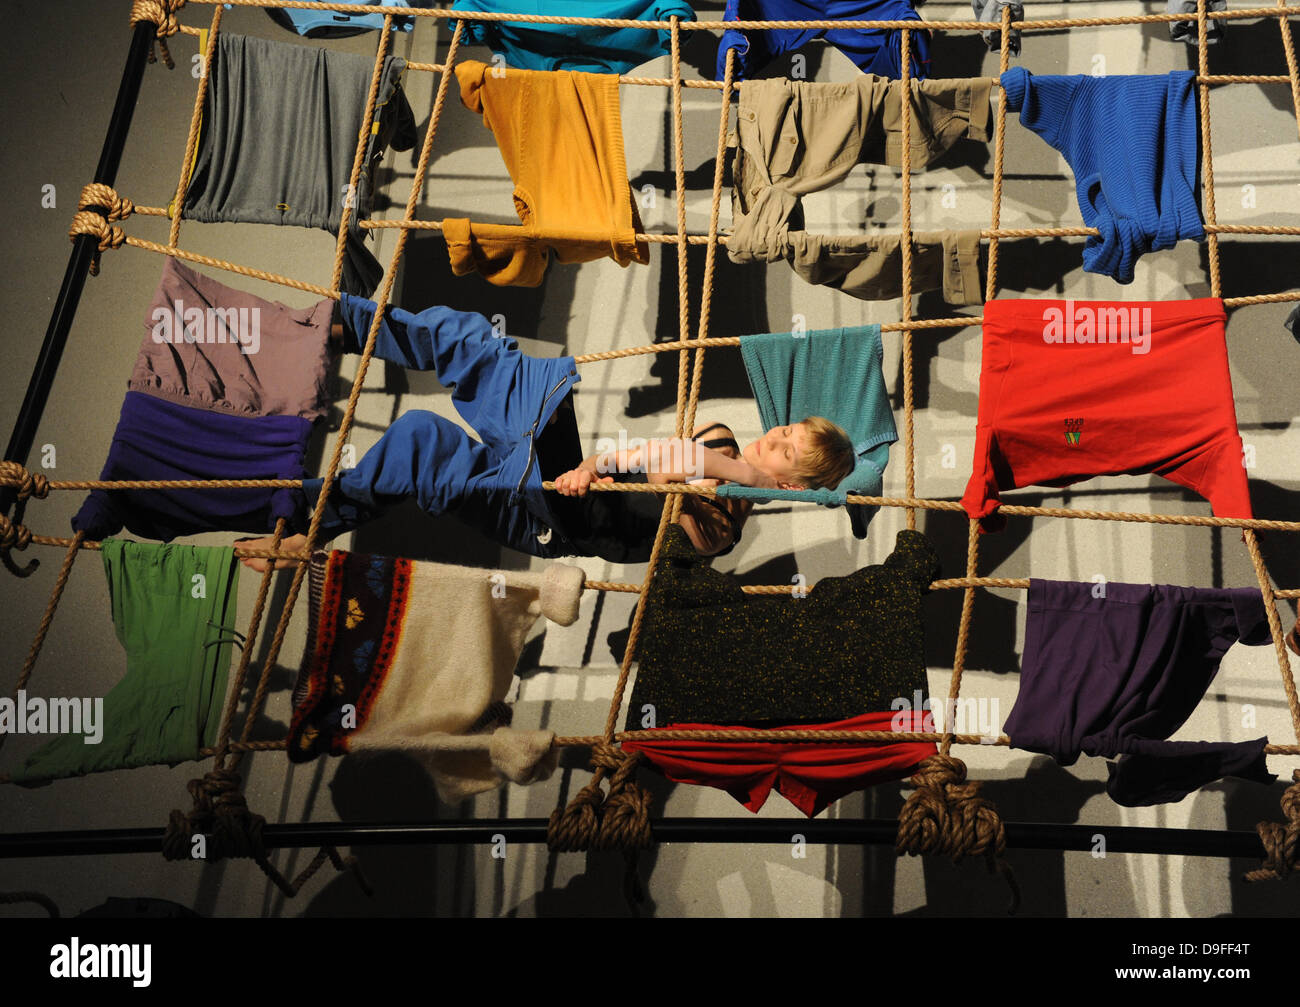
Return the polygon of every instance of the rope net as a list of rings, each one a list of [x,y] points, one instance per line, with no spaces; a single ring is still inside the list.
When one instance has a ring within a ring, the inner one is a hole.
[[[716,259],[727,238],[718,231],[732,94],[748,82],[735,80],[735,50],[728,50],[722,81],[682,79],[682,32],[806,28],[893,28],[901,30],[902,89],[908,89],[913,31],[987,32],[991,25],[977,21],[650,22],[409,8],[401,15],[456,21],[443,63],[407,62],[408,69],[439,74],[434,102],[402,218],[358,220],[360,228],[398,230],[395,246],[375,299],[377,304],[302,552],[281,550],[285,522],[278,522],[271,550],[235,547],[236,556],[268,558],[215,745],[200,752],[213,767],[189,786],[195,804],[189,812],[173,811],[163,843],[168,858],[187,857],[191,835],[211,834],[217,847],[209,857],[250,856],[283,892],[292,896],[327,859],[339,870],[355,865],[328,846],[291,882],[271,866],[259,836],[265,820],[249,811],[240,792],[239,762],[248,752],[285,750],[285,739],[252,739],[323,517],[409,235],[442,225],[415,218],[466,20],[500,20],[663,30],[671,35],[671,78],[621,76],[622,85],[670,88],[677,224],[675,233],[637,234],[637,241],[677,245],[679,315],[678,340],[576,356],[579,365],[670,351],[679,354],[675,426],[678,438],[693,430],[708,349],[739,346],[739,337],[709,337]],[[938,742],[940,751],[917,768],[910,781],[915,788],[900,813],[897,852],[983,858],[1017,890],[1002,855],[1007,841],[1000,817],[952,752],[954,745],[990,744],[988,737],[955,733],[949,716],[942,732],[751,730],[616,731],[615,726],[635,657],[648,593],[668,527],[679,520],[684,494],[714,495],[711,489],[682,484],[591,484],[591,492],[658,492],[665,500],[644,580],[641,584],[586,580],[585,589],[638,594],[631,629],[603,730],[598,734],[555,738],[555,745],[590,748],[594,775],[578,795],[550,817],[549,844],[556,850],[621,848],[631,857],[651,843],[650,795],[633,780],[639,754],[621,749],[621,742],[640,739],[769,742]],[[1227,84],[1290,85],[1300,136],[1300,81],[1288,19],[1300,13],[1300,5],[1211,12],[1201,0],[1196,14],[1203,209],[1211,295],[1222,298],[1219,241],[1221,235],[1300,235],[1300,226],[1219,225],[1216,218],[1209,89]],[[137,204],[103,184],[84,188],[68,234],[96,239],[95,273],[102,253],[126,245],[337,299],[352,205],[346,202],[328,286],[191,252],[178,246],[183,213]],[[11,573],[26,577],[37,564],[17,568],[10,554],[33,543],[65,548],[63,563],[13,693],[26,687],[77,556],[97,541],[34,534],[22,522],[27,501],[59,490],[297,488],[302,480],[130,481],[50,480],[15,461],[0,462],[0,484],[17,490],[13,515],[0,515],[0,558]],[[848,502],[904,509],[908,529],[916,529],[916,511],[962,511],[957,501],[918,497],[915,467],[913,337],[981,324],[980,315],[913,319],[911,135],[911,103],[901,102],[902,318],[879,327],[901,339],[905,497],[849,495]],[[1300,522],[1002,504],[1000,515],[1240,529],[1261,591],[1296,744],[1269,744],[1265,752],[1300,756],[1300,704],[1277,610],[1277,598],[1300,598],[1300,589],[1276,590],[1260,552],[1258,531],[1300,532]],[[682,97],[686,87],[721,91],[708,233],[688,234]],[[1212,20],[1277,19],[1289,71],[1283,76],[1210,74],[1205,34]],[[999,100],[996,113],[990,226],[979,233],[987,245],[987,301],[998,293],[999,251],[1003,240],[1096,236],[1092,227],[1001,227],[1007,104]],[[978,522],[969,520],[965,576],[934,581],[930,588],[962,590],[961,613],[947,703],[959,701],[978,588],[1027,589],[1028,579],[979,576]],[[261,0],[227,0],[235,6],[304,8],[384,15],[350,181],[354,192],[364,164],[395,8]],[[1300,868],[1300,774],[1282,798],[1287,824],[1259,823],[1267,859],[1247,879],[1280,878]],[[134,0],[129,20],[154,24],[165,64],[173,65],[165,40],[178,33],[206,38],[205,67],[213,59],[224,6],[211,0],[212,16],[203,30],[180,24],[177,15],[186,0]],[[277,561],[297,561],[238,732],[234,729]],[[1015,21],[1020,33],[1083,27],[1187,21],[1192,15],[1148,15]],[[183,207],[209,79],[200,74],[172,207]],[[706,246],[697,332],[690,335],[686,252],[689,245]],[[166,245],[130,236],[118,224],[134,214],[171,217]],[[1226,307],[1300,300],[1300,290],[1223,299]],[[1001,8],[1000,72],[1010,68],[1011,9]],[[750,594],[790,594],[792,585],[745,585]],[[992,743],[1010,745],[1004,734]]]

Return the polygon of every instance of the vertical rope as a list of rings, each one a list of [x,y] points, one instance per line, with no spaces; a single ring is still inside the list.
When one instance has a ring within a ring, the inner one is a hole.
[[[190,179],[190,170],[197,142],[207,89],[210,71],[214,57],[223,7],[219,4],[214,4],[207,45],[203,60],[202,71],[196,91],[195,102],[187,138],[185,153],[181,164],[180,177],[172,205],[172,216],[168,244],[172,248],[177,246],[184,202]]]
[[[735,50],[728,47],[723,81],[722,102],[715,162],[711,207],[701,300],[698,339],[707,339],[712,301],[714,271],[718,250],[718,233],[728,127],[732,100]],[[693,432],[698,402],[701,391],[705,347],[700,347],[696,352],[695,366],[683,430]]]
[[[912,319],[912,230],[911,207],[911,139],[912,83],[910,68],[910,30],[905,28],[901,30],[900,52],[902,72],[899,87],[902,123],[901,154],[902,188],[902,232],[900,245],[902,253],[902,273],[901,320],[905,325]],[[909,500],[915,498],[914,387],[912,329],[904,327],[901,331],[903,346],[906,486],[906,495]],[[913,506],[906,508],[907,529],[916,530],[916,512]]]
[[[679,341],[689,340],[688,245],[686,229],[686,186],[684,160],[684,142],[679,18],[675,16],[671,18],[671,53],[672,67],[671,102],[673,122],[675,181],[676,186],[678,291],[679,297]],[[688,394],[689,349],[681,349],[679,353],[678,386],[676,408],[675,437],[685,438],[685,411]],[[680,495],[674,495],[664,502],[674,524],[679,520],[682,503]]]
[[[1245,881],[1279,880],[1300,868],[1300,768],[1292,773],[1293,784],[1284,791],[1281,800],[1282,813],[1289,820],[1284,824],[1265,820],[1257,823],[1256,830],[1265,851],[1265,858],[1260,867],[1244,875]],[[1295,738],[1300,742],[1300,701],[1286,648],[1271,581],[1260,551],[1254,529],[1244,529],[1243,535],[1260,585],[1271,635],[1281,674]]]
[[[266,567],[260,580],[258,592],[232,685],[229,689],[219,729],[214,757],[214,770],[219,771],[227,768],[226,761],[230,751],[231,732],[235,714],[262,624],[263,613],[276,566],[275,558],[268,558]],[[270,551],[276,552],[280,550],[286,526],[285,519],[277,520]],[[236,752],[228,768],[236,767],[242,758],[242,752]],[[250,706],[250,713],[246,720],[246,726],[255,718]],[[271,667],[268,661],[265,667]]]
[[[373,67],[371,85],[361,127],[350,183],[349,196],[354,195],[372,126],[379,87],[391,35],[392,20],[390,15],[386,15]],[[240,741],[247,742],[263,706],[269,686],[270,678],[296,597],[294,591],[281,612],[272,644],[272,652],[262,664],[257,686],[246,713],[240,737]],[[333,287],[340,287],[347,238],[347,229],[352,198],[345,201],[334,265]],[[251,629],[242,654],[237,683],[241,690],[257,629],[256,623]],[[260,620],[260,611],[266,595],[274,561],[268,564],[260,587],[255,616]],[[223,719],[223,731],[218,750],[218,767],[222,765],[229,748],[228,721]],[[277,523],[273,549],[278,551],[284,528],[284,520]],[[341,429],[334,456],[341,459],[341,446],[347,437]],[[244,750],[239,750],[231,759],[232,769],[243,759]],[[332,461],[326,488],[337,473]],[[309,535],[307,550],[309,555],[314,544],[314,536]],[[306,570],[307,563],[299,563],[299,570]],[[295,583],[300,584],[302,579],[295,577]],[[232,698],[237,698],[238,692],[232,692]],[[233,717],[234,709],[232,705],[229,711]]]
[[[85,536],[85,532],[78,530],[66,552],[48,602],[13,691],[14,697],[25,688],[29,680],[53,619],[56,610]],[[6,735],[0,731],[0,748],[3,745]]]
[[[949,693],[949,701],[945,708],[944,735],[939,753],[944,756],[949,755],[954,735],[953,726],[955,703],[959,695],[972,618],[975,590],[973,586],[964,589],[962,610]],[[979,524],[978,520],[970,520],[968,533],[967,578],[976,577],[978,554]]]
[[[548,828],[548,843],[553,850],[576,850],[590,848],[622,848],[628,858],[624,891],[638,893],[635,851],[650,845],[649,814],[651,795],[632,781],[639,755],[622,753],[613,744],[616,723],[644,619],[645,606],[668,525],[680,518],[682,496],[675,493],[663,508],[606,721],[603,743],[592,747],[593,778],[567,806],[555,809]],[[678,194],[679,340],[689,339],[686,257],[684,148],[683,140],[678,19],[672,18],[673,102],[676,174]],[[726,137],[733,86],[734,52],[727,53],[699,325],[699,340],[707,337],[716,254]],[[702,382],[704,348],[699,348],[687,403],[687,350],[680,351],[677,408],[677,437],[692,429]],[[599,788],[607,773],[611,773],[608,796]]]
[[[344,199],[335,255],[331,287],[340,290],[349,234],[349,225],[354,212],[353,208],[359,192],[359,182],[372,131],[379,89],[391,37],[392,17],[385,14],[384,23],[359,136],[348,188]]]
[[[1198,85],[1200,100],[1200,113],[1203,183],[1206,224],[1217,224],[1215,202],[1209,92],[1209,85],[1203,82]],[[1202,79],[1209,74],[1207,35],[1208,24],[1206,0],[1198,0],[1197,7],[1198,29],[1198,74]],[[1210,232],[1207,237],[1212,297],[1218,298],[1222,296],[1218,238],[1217,233]]]
[[[236,690],[223,718],[223,737],[217,750],[218,766],[202,779],[189,782],[195,808],[188,814],[173,810],[163,841],[164,855],[173,860],[185,856],[190,838],[197,832],[214,831],[222,852],[253,857],[265,875],[290,897],[324,860],[319,855],[295,882],[289,882],[270,864],[260,840],[264,819],[250,813],[238,789],[240,781],[234,769],[244,752],[235,753],[228,768],[222,766],[230,750],[229,729],[238,692]],[[401,227],[377,300],[375,312],[321,491],[306,534],[308,554],[316,541],[326,504],[352,424],[370,359],[374,353],[378,335],[410,230]],[[404,222],[413,220],[427,170],[433,141],[446,98],[461,35],[462,22],[457,22],[407,203]],[[301,561],[296,567],[263,667],[262,679],[245,718],[245,741],[264,700],[268,673],[275,666],[300,589],[309,564]],[[341,859],[330,846],[322,851],[339,870],[356,867],[355,858]],[[252,640],[245,647],[237,689],[241,688]],[[283,520],[277,524],[275,543],[277,550],[284,528]],[[273,564],[269,563],[262,587],[263,596]],[[357,877],[365,889],[365,879]]]
[[[377,309],[374,315],[321,490],[307,533],[306,553],[312,551],[322,522],[326,503],[337,473],[344,445],[348,438],[368,367],[375,350],[378,334],[395,280],[397,267],[401,260],[411,228],[400,228],[390,264],[386,271],[376,302]],[[403,221],[410,222],[414,219],[429,161],[433,141],[444,105],[457,54],[464,21],[457,21],[450,45],[418,164],[414,174]],[[298,563],[266,660],[266,666],[273,666],[277,660],[291,614],[308,567],[308,563]]]
[[[995,130],[995,148],[994,181],[991,228],[996,231],[1000,226],[1000,214],[1003,191],[1005,139],[1007,112],[1005,93],[1000,91]],[[999,239],[992,236],[989,240],[986,300],[993,300],[997,293]],[[1011,19],[1011,7],[1003,6],[1001,12],[1002,18],[1000,52],[1000,74],[1006,73],[1009,68],[1010,53],[1009,48],[1009,35]]]
[[[675,15],[671,20],[672,96],[675,164],[677,191],[679,307],[679,338],[684,341],[689,339],[689,326],[687,294],[685,185],[684,152],[681,94],[682,89],[679,20]],[[645,604],[669,521],[675,522],[680,512],[680,494],[674,494],[665,504],[643,580],[612,700],[606,719],[604,734],[606,744],[612,744],[618,712],[629,675],[644,614]],[[676,429],[678,438],[683,436],[687,390],[687,360],[689,351],[681,350],[679,358],[679,380]],[[604,768],[598,766],[593,783],[598,783],[604,774]],[[715,193],[718,186],[718,173],[715,169]]]
[[[1298,135],[1300,133],[1300,70],[1297,66],[1294,44],[1289,22],[1286,14],[1282,12],[1279,16],[1279,23],[1288,70],[1293,100],[1293,105],[1296,114]],[[1286,0],[1278,0],[1278,7],[1286,7]]]
[[[1259,582],[1282,679],[1295,736],[1300,743],[1300,700],[1284,640],[1284,635],[1277,611],[1276,600],[1268,572],[1262,557],[1254,529],[1245,529],[1243,535]]]

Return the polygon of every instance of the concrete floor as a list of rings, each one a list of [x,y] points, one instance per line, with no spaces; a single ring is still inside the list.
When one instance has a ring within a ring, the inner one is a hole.
[[[357,848],[376,896],[327,869],[286,901],[250,862],[170,863],[155,855],[0,861],[0,889],[40,889],[70,915],[117,895],[166,897],[208,915],[626,915],[618,854],[550,855],[541,847],[511,846],[502,860],[485,847]],[[70,249],[65,233],[80,187],[92,177],[129,39],[126,2],[10,3],[23,36],[0,68],[0,189],[6,193],[11,241],[0,245],[0,309],[8,319],[0,391],[8,423],[16,416]],[[982,867],[896,858],[889,847],[809,847],[801,859],[783,846],[662,844],[640,862],[653,913],[665,916],[1000,915],[1007,893]],[[655,245],[649,267],[554,266],[538,290],[502,289],[451,275],[437,235],[411,240],[394,299],[408,308],[438,303],[505,316],[508,331],[534,354],[580,353],[676,338],[676,251]],[[1295,890],[1239,880],[1256,862],[1162,856],[1011,851],[1028,916],[1295,915]],[[162,260],[130,248],[106,253],[100,277],[89,280],[28,465],[54,446],[53,479],[98,476]],[[568,752],[552,780],[446,808],[421,768],[401,757],[328,759],[293,768],[280,754],[259,754],[243,762],[249,806],[273,822],[545,816],[590,778],[582,759]],[[981,575],[1223,586],[1257,583],[1240,536],[1195,528],[1015,519],[1007,531],[982,543]],[[1278,820],[1282,786],[1216,783],[1176,804],[1130,811],[1108,800],[1104,762],[1085,759],[1068,770],[1022,751],[979,746],[958,751],[1006,820],[1186,828],[1251,830],[1259,819]],[[1240,429],[1255,458],[1249,476],[1258,517],[1294,518],[1300,459],[1287,361],[1300,352],[1282,325],[1288,303],[1233,310],[1227,332]],[[1295,115],[1286,85],[1231,85],[1211,94],[1219,222],[1298,225]],[[578,625],[546,628],[522,666],[515,725],[589,734],[601,726],[618,670],[610,639],[629,625],[629,595],[586,596]],[[916,334],[916,475],[921,496],[960,497],[973,447],[980,331],[973,327]],[[62,781],[32,791],[0,786],[3,832],[163,825],[201,768],[193,764]],[[754,517],[741,546],[717,565],[757,584],[845,574],[889,554],[903,513],[880,514],[867,541],[851,539],[842,513],[797,505]],[[1150,299],[1208,296],[1206,248],[1189,242],[1143,259],[1129,288],[1081,271],[1079,240],[1003,244],[1003,296]],[[711,335],[787,330],[801,314],[810,329],[897,320],[898,302],[868,303],[804,284],[783,266],[741,268],[719,258]],[[124,672],[96,555],[78,561],[30,687],[43,695],[103,695]],[[166,205],[174,189],[193,101],[192,37],[173,39],[177,69],[149,66],[116,189],[142,205]],[[511,186],[490,133],[452,95],[440,128],[419,215],[512,221]],[[591,437],[671,433],[676,380],[675,354],[587,366],[576,398],[580,427]],[[1273,649],[1236,647],[1179,739],[1293,741]],[[1195,54],[1154,24],[1030,35],[1018,62],[1036,73],[1161,73],[1195,66]],[[1004,720],[1014,701],[1024,630],[1023,592],[981,591],[962,693]],[[334,241],[322,231],[185,223],[183,248],[327,284]],[[1071,175],[1058,154],[1012,118],[1008,123],[1004,227],[1079,223]],[[668,91],[625,86],[622,96],[629,176],[654,197],[641,213],[651,232],[675,228]],[[501,568],[528,567],[530,560],[410,508],[352,536],[351,549]],[[914,228],[981,226],[990,216],[992,149],[970,145],[913,182]],[[900,178],[890,169],[860,165],[842,186],[805,200],[809,229],[898,228]],[[1064,491],[1023,490],[1016,502],[1207,515],[1205,502],[1153,477],[1096,479]],[[368,376],[352,437],[358,457],[400,411],[428,407],[455,416],[433,376],[376,365]],[[42,568],[27,581],[1,577],[0,662],[17,675],[54,579],[60,550],[32,546]],[[1291,238],[1223,240],[1224,296],[1290,290],[1297,284]],[[684,103],[689,230],[707,230],[718,95],[688,90]],[[761,433],[738,354],[709,353],[700,416],[730,423],[742,442]],[[1213,73],[1285,73],[1277,22],[1233,22],[1209,58]],[[962,597],[942,590],[926,600],[930,691],[946,694]],[[657,816],[750,817],[721,791],[672,785],[645,772]],[[256,737],[282,736],[308,612],[299,600]],[[933,76],[996,75],[997,59],[975,35],[936,39]],[[918,515],[938,549],[948,576],[964,570],[966,522],[959,514]],[[826,818],[895,817],[905,792],[889,784],[833,804]],[[28,507],[27,523],[40,534],[66,534],[81,494],[57,493]],[[385,160],[380,216],[401,216],[414,165],[413,153]],[[1300,548],[1281,534],[1263,538],[1266,559],[1279,586],[1300,584]],[[397,53],[432,62],[445,54],[446,35],[425,21],[395,41]],[[1163,3],[1034,4],[1036,17],[1163,11]],[[846,81],[857,72],[837,50],[809,47],[807,78]],[[319,431],[312,465],[328,457],[356,360],[342,361],[330,431]],[[290,40],[262,11],[226,12],[223,29]],[[686,75],[712,76],[714,38],[689,36]],[[423,129],[436,80],[411,71],[407,91]],[[220,279],[298,307],[313,296],[213,272]],[[590,578],[639,581],[645,570],[582,560]],[[165,242],[165,220],[133,217],[127,233]],[[900,340],[885,337],[889,389],[900,389]],[[801,827],[794,810],[775,794],[760,814]],[[21,758],[34,739],[14,736],[4,747],[0,771]],[[886,477],[886,493],[903,493],[902,444]],[[240,622],[247,622],[257,585],[250,575],[240,583]],[[921,296],[917,316],[952,314],[936,295]],[[928,19],[970,16],[960,4],[930,4]],[[373,52],[374,35],[329,44],[346,51]],[[286,874],[301,868],[310,852],[274,856]],[[379,231],[375,254],[387,264],[396,232]],[[203,25],[211,8],[191,3],[181,20]],[[1270,768],[1287,780],[1296,760],[1270,757]],[[667,75],[667,58],[645,65],[644,75]],[[289,581],[283,574],[270,611],[279,612]],[[704,257],[689,262],[696,293]],[[208,535],[193,542],[228,545],[231,536]]]

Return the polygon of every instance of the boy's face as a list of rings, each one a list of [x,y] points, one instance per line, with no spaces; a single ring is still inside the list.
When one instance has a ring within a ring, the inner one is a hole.
[[[797,467],[802,460],[807,438],[807,428],[801,423],[774,427],[757,440],[747,445],[742,453],[744,460],[753,466],[765,472],[781,484],[790,484],[785,488],[803,488],[803,482],[795,473]]]

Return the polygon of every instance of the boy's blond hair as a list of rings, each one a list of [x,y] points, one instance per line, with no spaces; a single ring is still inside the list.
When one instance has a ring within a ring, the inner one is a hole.
[[[834,488],[852,473],[856,465],[856,455],[850,438],[842,428],[824,417],[810,416],[801,421],[807,430],[805,446],[800,463],[796,470],[796,476],[811,488]]]

